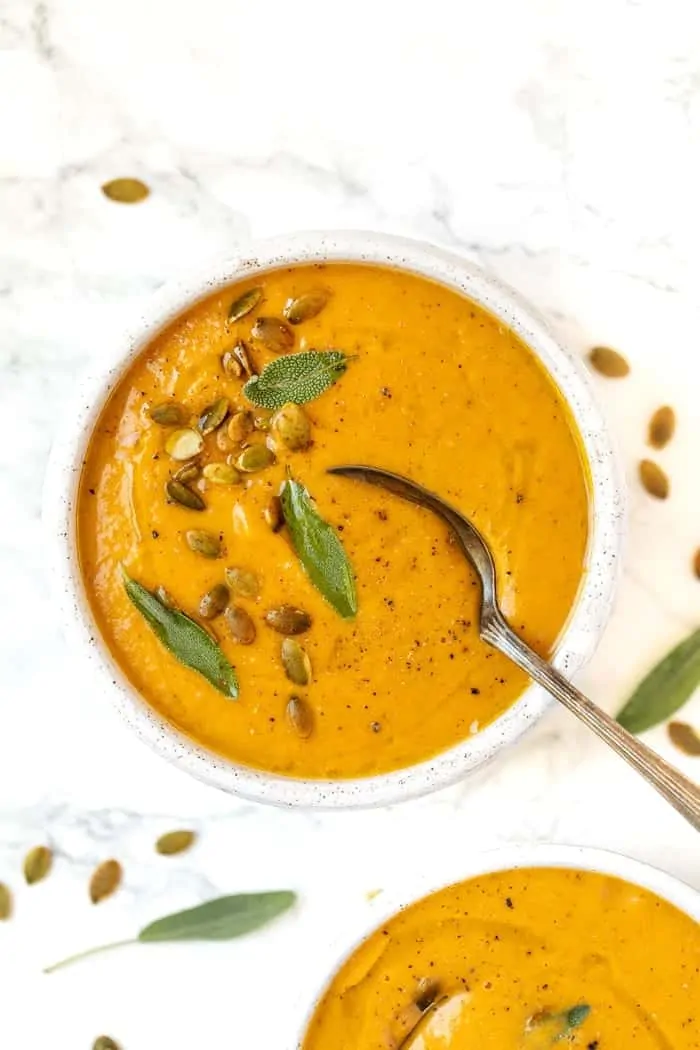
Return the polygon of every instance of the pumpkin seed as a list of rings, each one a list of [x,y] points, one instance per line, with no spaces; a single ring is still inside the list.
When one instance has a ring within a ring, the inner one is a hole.
[[[267,349],[276,353],[284,353],[293,347],[295,338],[292,330],[286,322],[274,317],[259,317],[254,326],[251,333],[252,337],[259,342]]]
[[[203,619],[210,620],[221,614],[225,609],[229,600],[229,588],[223,583],[218,583],[202,596],[198,608],[199,614]]]
[[[288,300],[284,308],[283,314],[290,324],[296,325],[315,317],[323,310],[330,298],[329,292],[324,289],[317,289]]]
[[[12,909],[12,896],[10,890],[4,883],[0,883],[0,921],[6,920],[11,917]]]
[[[311,736],[314,726],[314,719],[312,710],[306,701],[301,697],[292,694],[289,700],[286,709],[287,718],[291,726],[295,732],[300,738],[305,739]]]
[[[657,464],[650,460],[644,459],[639,463],[639,475],[641,483],[647,492],[656,499],[664,500],[668,497],[670,490],[670,483],[667,475]]]
[[[217,447],[222,453],[229,453],[239,448],[239,443],[234,442],[230,437],[225,427],[220,427],[216,432],[215,439]]]
[[[213,559],[221,556],[222,552],[222,544],[219,537],[210,532],[203,530],[188,530],[185,535],[187,544],[192,551],[204,557]]]
[[[207,436],[218,428],[223,423],[227,416],[229,411],[229,402],[227,398],[222,397],[206,408],[205,408],[200,417],[197,425],[200,432],[203,436]]]
[[[279,496],[272,496],[263,511],[263,517],[266,523],[273,533],[279,532],[284,524],[284,519],[281,501]]]
[[[232,348],[231,353],[241,370],[240,374],[244,374],[248,377],[257,375],[257,371],[251,360],[248,346],[245,342],[241,340]]]
[[[676,419],[674,410],[669,406],[663,406],[655,411],[650,421],[648,431],[648,442],[654,449],[662,449],[669,443],[673,436],[675,431]]]
[[[173,458],[179,461],[190,460],[201,452],[203,445],[202,435],[192,428],[182,428],[171,433],[165,444],[165,451]]]
[[[196,838],[195,832],[189,830],[177,830],[161,835],[158,839],[155,846],[156,850],[160,855],[167,856],[175,855],[183,852],[192,846]]]
[[[240,483],[241,477],[235,466],[224,463],[216,462],[207,464],[204,468],[203,473],[205,479],[211,483],[218,485],[234,485]]]
[[[109,1036],[101,1035],[94,1041],[92,1050],[121,1050],[120,1046]]]
[[[149,415],[152,421],[161,426],[167,427],[172,426],[178,426],[182,427],[188,420],[188,414],[182,405],[173,401],[160,403],[150,408]]]
[[[231,350],[226,350],[222,356],[221,362],[224,373],[231,378],[241,378],[244,374],[244,370],[240,362],[235,356]]]
[[[245,439],[254,430],[254,419],[253,414],[250,410],[244,409],[234,413],[228,423],[227,432],[229,439],[237,444],[241,444]]]
[[[696,577],[700,580],[700,548],[698,548],[695,553],[693,559],[693,570]]]
[[[192,461],[186,463],[176,471],[172,478],[184,484],[189,484],[190,482],[198,479],[201,473],[201,465],[196,461]]]
[[[234,300],[229,310],[228,317],[229,322],[234,323],[240,320],[248,314],[262,301],[263,295],[263,290],[261,286],[256,286],[243,293]]]
[[[166,484],[166,493],[169,501],[175,502],[186,508],[197,511],[203,511],[207,505],[199,494],[175,478],[170,478]]]
[[[129,204],[138,203],[147,198],[150,193],[149,187],[140,179],[125,177],[110,180],[101,186],[102,192],[107,198],[115,202]]]
[[[162,585],[158,585],[155,589],[154,593],[157,599],[167,608],[171,609],[175,608],[175,604],[174,600],[168,591]]]
[[[302,450],[308,447],[311,442],[311,424],[305,411],[301,406],[293,402],[286,402],[273,416],[271,420],[271,426],[273,433],[286,448],[292,451]]]
[[[229,587],[232,593],[237,596],[254,599],[259,597],[261,588],[260,578],[255,572],[237,567],[230,567],[225,570],[225,576]]]
[[[92,875],[89,886],[89,895],[93,904],[98,903],[115,892],[122,880],[122,868],[118,861],[111,859],[99,865]]]
[[[696,730],[691,725],[681,722],[674,721],[669,723],[668,727],[668,734],[673,744],[686,755],[696,756],[700,756],[700,736]]]
[[[286,604],[268,610],[265,616],[266,623],[274,630],[281,634],[289,636],[297,635],[306,632],[311,626],[312,621],[310,615],[302,609]]]
[[[626,359],[618,352],[608,347],[601,346],[593,348],[589,354],[589,360],[593,368],[601,374],[609,378],[621,378],[627,376],[630,371],[630,367]]]
[[[53,858],[52,851],[44,845],[40,845],[30,850],[25,857],[23,865],[23,871],[26,882],[31,885],[44,879],[48,874],[52,866]]]
[[[248,612],[241,605],[235,605],[228,608],[225,613],[226,622],[233,639],[240,644],[247,645],[254,643],[256,635],[256,629],[254,621]]]
[[[275,462],[275,455],[266,445],[258,443],[247,447],[241,454],[236,461],[236,465],[238,469],[246,473],[251,473],[260,471],[266,468]]]
[[[297,685],[306,686],[311,680],[311,663],[308,655],[296,639],[291,637],[284,637],[281,646],[281,657],[283,666],[288,679]]]

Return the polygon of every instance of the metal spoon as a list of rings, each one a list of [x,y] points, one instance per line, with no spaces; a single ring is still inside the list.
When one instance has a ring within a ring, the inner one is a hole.
[[[500,609],[497,598],[495,565],[488,545],[476,528],[461,513],[430,491],[402,476],[369,466],[353,465],[329,469],[329,473],[362,481],[383,488],[404,499],[431,510],[449,525],[481,581],[480,635],[483,640],[504,654],[573,713],[644,777],[696,830],[700,830],[700,788],[626,730],[579,691],[557,670],[533,651],[509,626]]]

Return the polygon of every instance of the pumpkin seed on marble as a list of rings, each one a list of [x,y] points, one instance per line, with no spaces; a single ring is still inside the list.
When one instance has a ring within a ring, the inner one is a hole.
[[[196,837],[194,831],[182,829],[169,832],[162,835],[158,838],[155,847],[157,853],[164,856],[169,856],[179,854],[185,851],[191,847],[195,841]]]
[[[198,606],[199,615],[204,619],[209,620],[213,619],[219,615],[225,610],[229,600],[230,594],[229,589],[225,583],[218,583],[203,595]]]
[[[274,317],[259,317],[254,326],[251,333],[252,337],[259,342],[267,349],[276,353],[283,353],[292,349],[295,339],[293,331],[285,321]]]
[[[324,308],[330,299],[330,293],[324,289],[318,289],[303,294],[287,301],[283,311],[284,316],[293,326],[316,317]]]
[[[253,413],[250,410],[244,409],[233,413],[228,423],[227,430],[228,437],[237,444],[241,444],[254,430],[255,424]]]
[[[241,475],[235,466],[226,463],[214,462],[206,465],[203,470],[204,478],[209,482],[216,485],[235,485],[241,483]]]
[[[230,567],[225,570],[225,574],[226,580],[231,592],[236,596],[255,599],[259,596],[261,588],[261,582],[259,576],[253,571],[238,567]]]
[[[10,918],[12,913],[12,897],[11,892],[7,886],[3,883],[0,883],[0,922]]]
[[[641,483],[645,490],[653,497],[660,500],[664,500],[668,498],[670,491],[670,483],[668,477],[661,467],[651,460],[645,459],[639,463],[639,475]]]
[[[656,449],[662,449],[669,443],[675,433],[676,419],[674,410],[669,406],[662,406],[654,412],[649,423],[648,432],[648,442],[650,446]]]
[[[182,428],[171,433],[165,444],[165,451],[174,459],[181,461],[189,460],[200,454],[203,447],[203,438],[199,432],[191,428]]]
[[[291,726],[295,732],[300,738],[305,739],[311,736],[314,728],[314,719],[312,710],[306,700],[299,696],[293,695],[289,700],[286,709],[287,718]]]
[[[236,461],[236,465],[241,472],[248,473],[255,473],[267,468],[275,462],[275,455],[266,445],[259,443],[246,447]]]
[[[675,721],[669,723],[667,728],[669,737],[674,745],[686,755],[695,756],[700,756],[700,735],[691,725],[681,722]]]
[[[234,640],[240,644],[248,645],[253,643],[257,633],[254,621],[248,612],[240,605],[229,606],[225,613],[225,619],[230,633]]]
[[[166,485],[166,493],[169,501],[175,502],[188,509],[196,511],[203,511],[207,505],[199,494],[180,481],[173,477],[169,479]]]
[[[205,530],[188,530],[185,535],[187,544],[192,551],[204,557],[212,559],[220,557],[222,553],[222,543],[218,536]]]
[[[128,177],[121,177],[109,181],[103,184],[101,188],[104,195],[109,199],[115,202],[127,204],[139,203],[148,197],[150,193],[149,187],[140,179]]]
[[[301,634],[310,629],[312,621],[310,615],[300,608],[287,604],[269,609],[265,616],[266,623],[274,630],[283,635],[292,636]]]
[[[218,399],[212,404],[205,408],[200,417],[197,425],[200,432],[204,437],[218,429],[226,419],[229,411],[229,402],[226,396]]]
[[[310,683],[312,674],[311,663],[307,653],[296,639],[292,637],[285,637],[281,644],[281,659],[287,678],[296,685],[305,686]]]
[[[23,873],[27,884],[32,885],[44,879],[49,873],[52,867],[53,857],[52,851],[44,845],[40,845],[30,850],[25,857],[23,864]]]
[[[311,442],[311,426],[308,416],[301,406],[293,402],[288,402],[276,411],[271,420],[271,428],[274,436],[290,451],[298,451],[307,448]]]
[[[263,290],[261,286],[256,286],[243,293],[234,300],[229,309],[228,316],[229,322],[234,323],[239,321],[251,312],[263,299]]]
[[[150,419],[157,424],[164,427],[177,426],[181,427],[188,422],[189,415],[181,404],[171,401],[158,404],[152,407],[149,412]]]
[[[263,510],[263,518],[266,523],[273,533],[279,532],[284,524],[284,517],[280,497],[275,495],[271,497],[267,505]]]
[[[173,478],[183,484],[189,484],[190,482],[198,479],[201,473],[201,465],[196,461],[187,462],[174,473]]]
[[[92,1050],[121,1050],[120,1046],[110,1036],[101,1035],[94,1041]]]
[[[693,571],[696,577],[700,580],[700,547],[695,552],[692,563],[693,567]]]
[[[93,873],[89,885],[89,895],[93,904],[98,903],[114,893],[121,883],[122,879],[122,868],[119,862],[113,859],[109,859],[99,865]]]
[[[588,355],[589,361],[593,368],[602,375],[609,378],[621,378],[627,376],[630,371],[630,367],[626,359],[618,352],[608,347],[600,346],[592,349]]]

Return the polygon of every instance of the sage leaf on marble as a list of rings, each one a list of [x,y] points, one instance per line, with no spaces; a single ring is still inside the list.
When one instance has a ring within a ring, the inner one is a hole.
[[[96,904],[114,893],[121,883],[123,874],[121,864],[113,859],[109,859],[98,866],[93,873],[89,885],[89,895],[92,903]]]
[[[270,362],[259,375],[250,377],[243,388],[244,395],[255,404],[274,411],[290,401],[297,404],[306,403],[320,396],[336,382],[346,371],[349,359],[344,352],[337,350],[318,351],[312,350],[281,357]]]
[[[30,885],[34,884],[44,879],[49,873],[52,866],[53,859],[53,855],[50,849],[44,845],[40,845],[30,850],[25,857],[23,865],[23,871],[26,882]]]
[[[196,836],[193,831],[183,829],[169,832],[164,834],[159,837],[156,843],[156,851],[160,854],[166,856],[175,855],[184,852],[192,846],[195,840]]]
[[[128,596],[164,646],[183,664],[201,675],[222,694],[233,699],[238,697],[238,682],[235,670],[220,647],[200,625],[184,613],[165,604],[156,595],[131,578],[122,567],[125,590]]]
[[[617,717],[617,721],[630,732],[639,733],[651,728],[667,719],[683,706],[700,683],[700,629],[698,629],[673,649],[653,668],[636,689]]]
[[[12,897],[11,892],[7,886],[3,883],[0,883],[0,922],[9,919],[12,913]]]

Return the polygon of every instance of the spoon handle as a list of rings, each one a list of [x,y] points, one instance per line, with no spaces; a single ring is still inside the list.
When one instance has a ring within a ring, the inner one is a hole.
[[[513,631],[499,612],[494,611],[482,622],[481,633],[483,639],[508,657],[565,706],[643,776],[695,829],[700,831],[700,788],[625,729],[572,685],[563,675],[538,655]]]

